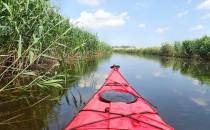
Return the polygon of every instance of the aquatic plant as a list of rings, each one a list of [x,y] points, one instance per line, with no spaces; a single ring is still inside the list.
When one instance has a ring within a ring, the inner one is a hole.
[[[100,41],[97,36],[83,29],[73,26],[69,21],[69,20],[60,15],[55,8],[52,7],[48,0],[0,0],[0,47],[1,45],[0,54],[0,81],[6,77],[10,79],[0,88],[0,92],[1,92],[8,88],[13,87],[17,87],[16,81],[21,77],[30,76],[32,77],[32,81],[25,85],[27,86],[35,83],[41,88],[46,88],[43,85],[51,87],[61,88],[62,80],[64,83],[66,78],[62,79],[50,79],[49,76],[53,76],[50,72],[55,69],[60,67],[64,67],[68,58],[75,59],[79,57],[90,55],[94,55],[98,53],[102,53],[110,51],[111,47],[105,43]],[[66,76],[63,71],[60,75]],[[18,85],[18,87],[24,87],[22,86]],[[75,60],[71,60],[72,62]],[[40,83],[36,82],[40,81]]]

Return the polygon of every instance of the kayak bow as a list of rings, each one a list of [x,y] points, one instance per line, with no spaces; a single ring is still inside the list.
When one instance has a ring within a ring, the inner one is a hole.
[[[152,107],[150,103],[148,102],[135,91],[121,74],[119,71],[119,66],[113,65],[112,70],[105,82],[102,86],[89,101],[86,105],[73,119],[66,127],[65,130],[98,130],[102,129],[107,130],[174,130],[173,128],[161,119],[156,110]]]

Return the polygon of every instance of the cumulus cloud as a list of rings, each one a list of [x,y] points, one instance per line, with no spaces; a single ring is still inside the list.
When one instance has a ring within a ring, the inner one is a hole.
[[[197,6],[197,9],[210,9],[210,0],[206,0],[204,1]]]
[[[185,16],[189,14],[189,12],[190,11],[186,10],[185,11],[177,13],[177,17],[179,17],[180,18]]]
[[[141,23],[137,26],[140,28],[145,28],[147,26],[143,23]]]
[[[92,5],[96,6],[99,5],[105,1],[103,0],[77,0],[79,3],[88,5]]]
[[[210,12],[209,14],[204,15],[200,18],[203,20],[208,19],[210,18]]]
[[[167,31],[168,31],[169,28],[167,27],[159,27],[154,31],[159,34],[163,34]]]
[[[127,12],[124,12],[118,15],[115,15],[109,12],[107,12],[103,10],[97,10],[96,12],[92,13],[93,12],[88,12],[84,11],[80,13],[80,17],[77,19],[70,19],[70,22],[75,25],[80,27],[91,28],[91,29],[107,27],[116,27],[123,26],[125,23],[128,16]]]
[[[191,31],[199,31],[203,29],[204,28],[202,24],[197,24],[199,25],[195,25],[195,26],[190,28]]]

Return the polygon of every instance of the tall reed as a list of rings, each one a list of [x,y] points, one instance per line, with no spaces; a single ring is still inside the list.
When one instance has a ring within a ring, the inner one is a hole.
[[[5,77],[9,77],[10,80],[4,85],[0,88],[0,93],[9,88],[18,87],[22,88],[23,86],[19,86],[15,83],[20,77],[25,76],[33,76],[33,80],[24,86],[34,86],[35,85],[41,88],[45,88],[48,86],[58,88],[62,88],[62,83],[65,82],[66,76],[64,72],[56,75],[62,75],[56,77],[49,73],[56,68],[65,66],[66,57],[70,57],[74,58],[78,56],[93,55],[97,53],[101,53],[106,52],[111,50],[110,46],[98,40],[97,36],[92,34],[89,32],[82,29],[76,27],[69,23],[69,20],[61,16],[50,4],[48,0],[0,0],[0,48],[1,46],[0,55],[0,81],[4,79]],[[45,66],[45,72],[39,70]]]

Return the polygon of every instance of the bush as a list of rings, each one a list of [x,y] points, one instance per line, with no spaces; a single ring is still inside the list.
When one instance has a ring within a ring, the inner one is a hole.
[[[204,58],[205,57],[207,57],[209,52],[210,52],[210,37],[205,36],[201,38],[202,39],[197,40],[196,44],[197,42],[197,46],[198,44],[199,46],[198,52],[200,56]]]
[[[182,47],[182,43],[180,42],[175,42],[174,45],[174,55],[177,56],[182,56],[183,52]]]
[[[173,45],[169,44],[170,43],[166,43],[162,45],[160,49],[160,54],[166,56],[173,56],[174,54],[174,49]]]

